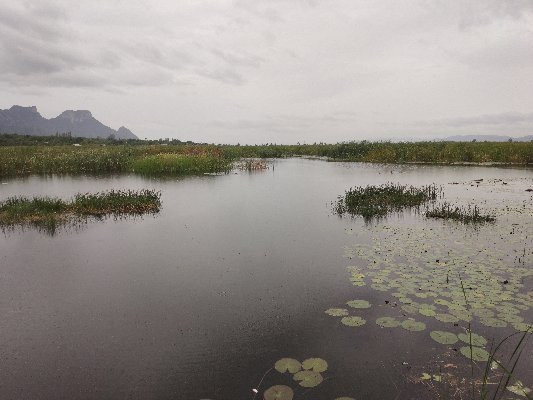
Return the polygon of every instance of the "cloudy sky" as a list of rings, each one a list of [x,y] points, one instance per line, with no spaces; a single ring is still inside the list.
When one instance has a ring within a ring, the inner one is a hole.
[[[533,0],[172,0],[2,0],[0,10],[0,108],[9,108],[12,104],[36,105],[43,116],[50,118],[67,109],[88,109],[102,122],[114,128],[125,125],[142,138],[170,137],[218,143],[288,143],[393,138],[434,138],[459,134],[497,134],[524,135],[533,133]]]

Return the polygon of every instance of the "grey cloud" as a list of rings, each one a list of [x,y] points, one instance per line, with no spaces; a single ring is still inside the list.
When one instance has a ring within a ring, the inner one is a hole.
[[[414,124],[416,125],[427,126],[437,126],[459,128],[477,126],[511,126],[525,124],[531,125],[533,128],[533,113],[524,113],[508,112],[510,113],[491,114],[469,117],[452,118],[427,121],[420,121]]]
[[[127,125],[144,137],[186,132],[192,140],[223,142],[251,140],[324,141],[350,140],[356,132],[369,138],[417,134],[499,131],[532,129],[533,82],[528,73],[533,67],[532,0],[403,1],[391,0],[249,0],[227,1],[207,0],[183,2],[168,0],[105,1],[101,0],[4,0],[0,9],[0,84],[5,108],[15,103],[35,104],[51,114],[73,107],[72,102],[98,113],[107,113],[107,120],[119,123],[131,120]],[[150,115],[151,124],[145,122],[146,115]],[[498,110],[516,111],[499,114]]]
[[[491,23],[496,20],[509,18],[514,19],[519,19],[523,18],[528,14],[533,12],[533,2],[529,0],[495,0],[475,1],[469,0],[460,3],[463,10],[458,25],[460,29],[468,29],[474,27]]]
[[[350,112],[332,112],[332,113],[316,116],[280,115],[271,115],[255,119],[240,119],[229,121],[216,120],[211,122],[210,125],[220,128],[227,129],[248,131],[279,132],[277,133],[292,132],[302,132],[311,129],[321,128],[333,124],[344,124],[352,122],[357,118],[357,114]]]

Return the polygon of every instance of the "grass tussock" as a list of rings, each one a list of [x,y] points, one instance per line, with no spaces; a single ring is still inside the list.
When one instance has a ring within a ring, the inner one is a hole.
[[[264,161],[251,159],[253,160],[244,160],[240,162],[237,166],[237,168],[243,171],[247,171],[251,172],[254,171],[262,171],[268,169],[268,164]]]
[[[12,197],[0,203],[0,226],[27,225],[33,225],[48,228],[52,228],[61,223],[75,218],[91,216],[100,217],[108,215],[137,215],[158,212],[161,205],[160,192],[145,189],[140,191],[126,190],[114,190],[93,194],[77,194],[72,201],[65,201],[57,198],[43,197],[28,198],[24,197]]]
[[[477,205],[464,207],[454,206],[446,202],[438,206],[426,211],[426,217],[431,218],[443,219],[459,221],[463,223],[478,223],[493,222],[496,220],[493,216],[482,214]]]
[[[405,208],[410,208],[417,207],[431,200],[435,200],[442,190],[434,185],[430,185],[420,188],[409,186],[390,183],[378,186],[355,187],[346,191],[344,195],[339,197],[334,207],[335,211],[341,215],[345,213],[362,216],[366,219],[384,216],[391,212],[399,211]]]

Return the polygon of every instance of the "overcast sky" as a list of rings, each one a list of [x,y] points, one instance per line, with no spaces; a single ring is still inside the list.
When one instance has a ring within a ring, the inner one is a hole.
[[[112,127],[126,126],[142,138],[170,137],[218,143],[288,143],[393,138],[434,138],[459,134],[533,134],[533,0],[231,0],[75,0],[2,0],[0,10],[0,108],[9,108],[12,104],[36,105],[43,116],[50,118],[67,109],[89,109],[98,120]]]

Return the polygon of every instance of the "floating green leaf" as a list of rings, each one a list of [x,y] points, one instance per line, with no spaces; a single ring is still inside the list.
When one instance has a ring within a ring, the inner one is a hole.
[[[425,329],[426,329],[426,325],[422,322],[419,322],[411,319],[407,319],[402,322],[401,325],[404,329],[411,331],[421,331]]]
[[[513,325],[513,326],[517,331],[524,332],[528,331],[533,332],[533,325],[531,324],[524,323],[520,322],[516,323],[511,324]]]
[[[376,324],[381,325],[379,326],[390,328],[397,327],[400,325],[400,321],[399,321],[392,317],[381,317],[377,319],[376,320]]]
[[[342,316],[346,316],[349,314],[348,310],[341,308],[330,308],[325,311],[325,313],[331,316],[339,317]]]
[[[440,331],[436,330],[429,333],[432,339],[439,343],[444,344],[448,344],[448,345],[456,343],[458,340],[458,336],[453,333],[444,331]]]
[[[436,314],[435,317],[437,320],[448,323],[455,323],[459,321],[459,320],[456,316],[449,314]]]
[[[431,379],[431,375],[425,372],[423,372],[421,377],[420,378],[420,379],[425,380],[429,380]]]
[[[290,358],[282,358],[275,363],[274,367],[278,372],[282,373],[287,372],[294,373],[298,372],[301,368],[301,364],[298,360]]]
[[[298,381],[300,386],[305,387],[314,387],[320,384],[323,380],[322,375],[318,372],[308,370],[304,370],[296,373],[293,378],[296,381]]]
[[[518,323],[523,322],[523,318],[521,316],[513,314],[509,314],[501,313],[499,315],[498,313],[498,318],[506,322],[511,323]]]
[[[481,324],[491,327],[506,327],[507,325],[507,323],[506,322],[496,318],[490,317],[483,317],[479,319]]]
[[[401,307],[403,311],[407,312],[408,313],[414,314],[418,312],[418,308],[412,305],[410,305],[406,304]]]
[[[470,344],[470,339],[473,346],[483,347],[487,344],[487,340],[482,336],[475,333],[471,333],[471,339],[469,332],[465,332],[467,333],[462,333],[458,334],[458,338],[462,341],[468,344]]]
[[[324,359],[320,358],[311,358],[304,360],[302,363],[302,368],[306,370],[312,370],[316,372],[323,372],[327,370],[328,366],[328,364]]]
[[[461,347],[460,352],[466,357],[475,361],[488,361],[490,356],[490,355],[485,349],[478,347],[474,347],[464,346],[466,347]]]
[[[348,316],[342,318],[341,321],[343,324],[348,326],[355,327],[363,325],[366,323],[366,320],[358,316]]]
[[[511,392],[520,396],[526,397],[531,391],[531,389],[524,387],[521,381],[516,381],[514,385],[510,386],[507,387],[507,390],[511,391]]]
[[[352,300],[345,303],[349,306],[353,308],[362,309],[371,307],[371,305],[368,301],[364,300]]]
[[[422,308],[418,309],[418,311],[420,314],[425,316],[432,317],[436,315],[436,313],[434,310],[427,308]]]
[[[292,400],[294,395],[293,391],[290,387],[283,385],[276,385],[267,389],[263,394],[264,400]]]

